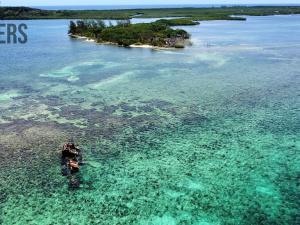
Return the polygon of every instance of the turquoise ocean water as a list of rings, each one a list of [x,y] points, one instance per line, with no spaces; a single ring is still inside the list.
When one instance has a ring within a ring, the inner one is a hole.
[[[70,39],[67,35],[68,20],[47,20],[25,21],[28,26],[28,43],[24,45],[0,45],[0,224],[91,224],[212,225],[235,224],[299,224],[300,220],[300,144],[299,140],[300,34],[300,15],[288,16],[247,17],[247,21],[215,21],[203,22],[198,26],[184,27],[192,36],[193,45],[181,50],[156,50],[136,48],[123,48]],[[76,190],[68,189],[68,180],[60,175],[60,152],[62,144],[72,136],[82,148],[86,163],[80,171],[81,187]]]

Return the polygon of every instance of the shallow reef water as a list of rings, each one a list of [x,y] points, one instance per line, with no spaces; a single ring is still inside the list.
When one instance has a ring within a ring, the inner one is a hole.
[[[181,50],[161,50],[120,48],[115,46],[101,45],[71,39],[66,35],[68,20],[28,21],[29,31],[29,43],[21,46],[1,46],[0,87],[0,224],[35,224],[39,225],[62,224],[94,224],[185,225],[262,224],[295,225],[300,223],[300,148],[299,133],[300,41],[300,16],[289,16],[248,17],[246,21],[223,21],[203,22],[200,26],[184,27],[191,33],[194,45]],[[66,178],[60,175],[60,153],[62,144],[72,137],[83,151],[85,163],[79,174],[81,185],[78,189],[70,189]]]

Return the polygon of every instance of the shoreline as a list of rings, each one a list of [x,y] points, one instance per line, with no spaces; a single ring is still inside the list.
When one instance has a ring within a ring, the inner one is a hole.
[[[121,45],[116,44],[118,43],[108,42],[98,42],[94,39],[85,36],[81,36],[72,34],[68,34],[70,38],[81,40],[87,42],[98,44],[109,45],[121,47],[125,47]],[[181,48],[169,47],[162,47],[145,44],[133,44],[124,48],[141,48],[145,49],[162,50],[174,50],[179,49]]]

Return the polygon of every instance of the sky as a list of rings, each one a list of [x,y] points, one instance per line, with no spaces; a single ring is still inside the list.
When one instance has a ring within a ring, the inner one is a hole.
[[[2,6],[48,6],[71,5],[143,5],[152,4],[150,5],[161,4],[192,4],[300,4],[300,0],[83,0],[85,1],[79,0],[62,0],[64,1],[58,0],[0,0]]]

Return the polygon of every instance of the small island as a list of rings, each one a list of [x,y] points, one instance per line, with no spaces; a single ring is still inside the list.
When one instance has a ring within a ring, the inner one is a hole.
[[[106,25],[103,20],[85,20],[71,21],[69,28],[69,35],[74,38],[86,38],[94,41],[98,43],[105,43],[114,44],[125,47],[136,46],[148,46],[164,48],[184,48],[186,44],[189,44],[190,35],[184,30],[171,28],[171,26],[180,25],[195,25],[200,23],[198,22],[187,19],[179,19],[169,20],[164,19],[149,23],[145,23],[131,24],[130,20],[119,20],[116,25],[111,25],[113,24]]]

